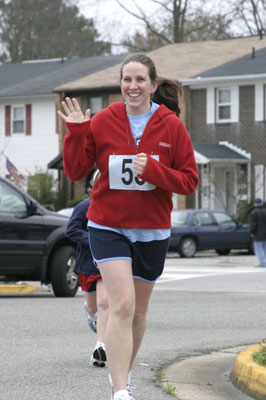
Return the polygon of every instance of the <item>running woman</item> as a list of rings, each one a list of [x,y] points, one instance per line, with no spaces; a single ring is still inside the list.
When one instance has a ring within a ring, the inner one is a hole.
[[[83,113],[76,99],[67,98],[62,103],[64,113],[57,111],[67,125],[68,131],[64,140],[63,153],[65,174],[73,181],[87,177],[95,162],[100,171],[100,176],[93,188],[92,201],[87,214],[89,225],[91,251],[99,269],[108,295],[109,314],[105,337],[108,365],[112,387],[112,400],[133,400],[128,378],[135,358],[143,338],[146,325],[146,315],[151,294],[156,281],[162,273],[167,252],[171,224],[170,219],[172,208],[172,192],[189,196],[195,192],[198,182],[198,174],[191,139],[183,123],[179,118],[178,95],[175,82],[172,83],[172,91],[164,90],[165,86],[160,84],[153,61],[144,54],[137,53],[128,56],[122,64],[120,71],[120,84],[123,101],[112,104],[100,111],[91,120],[89,108]],[[154,95],[157,103],[151,101]]]

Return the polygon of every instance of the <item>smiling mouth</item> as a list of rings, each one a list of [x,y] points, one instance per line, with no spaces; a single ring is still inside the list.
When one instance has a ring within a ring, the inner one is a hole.
[[[128,96],[134,98],[141,96],[140,95],[140,93],[128,93]]]

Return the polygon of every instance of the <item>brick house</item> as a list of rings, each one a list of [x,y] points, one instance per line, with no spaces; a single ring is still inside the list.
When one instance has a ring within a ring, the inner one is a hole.
[[[185,87],[189,88],[189,100],[190,112],[188,126],[195,148],[200,145],[202,147],[226,142],[226,145],[243,157],[234,160],[224,159],[211,165],[203,161],[199,165],[201,174],[205,174],[205,178],[201,180],[199,204],[206,204],[206,193],[210,194],[208,201],[211,208],[224,208],[232,214],[237,214],[242,202],[247,203],[260,196],[265,202],[266,198],[266,48],[257,51],[254,49],[244,56],[228,63],[223,64],[216,68],[208,70],[182,82]]]
[[[243,56],[253,49],[261,49],[266,47],[266,42],[258,37],[243,38],[217,41],[209,41],[172,44],[147,53],[155,63],[158,75],[173,79],[180,82],[184,82],[192,76],[197,76],[211,67],[215,67]],[[120,64],[83,77],[55,88],[57,95],[57,103],[60,107],[60,102],[67,96],[78,98],[83,109],[91,106],[93,113],[113,102],[121,100],[119,81]],[[80,196],[86,189],[88,182],[88,178],[79,182],[69,182],[62,171],[62,156],[60,153],[55,161],[50,163],[50,167],[60,169],[61,187],[66,193],[66,198],[73,199]],[[190,95],[190,84],[193,80],[184,85],[181,99],[181,117],[188,129],[192,137],[193,143],[205,143],[205,141],[194,137],[190,131],[194,132],[191,117],[194,104]],[[219,141],[226,141],[222,138],[218,140],[214,139],[207,141],[209,144],[216,143],[221,151],[220,159],[226,154],[230,160],[241,160],[240,164],[248,165],[245,169],[249,170],[250,157],[248,148],[244,151],[236,146],[232,148],[230,137],[227,143],[219,145]],[[174,195],[174,208],[181,208],[206,205],[207,201],[202,198],[202,188],[200,192],[190,198]],[[197,160],[207,159],[209,165],[217,161],[206,147],[199,149],[205,153],[195,152]],[[61,120],[60,130],[60,150],[62,150],[62,145],[65,132],[65,126]],[[209,205],[214,204],[208,200]]]

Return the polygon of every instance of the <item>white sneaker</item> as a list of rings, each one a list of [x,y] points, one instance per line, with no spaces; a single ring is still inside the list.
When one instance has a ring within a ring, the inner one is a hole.
[[[98,341],[93,351],[90,361],[90,365],[96,366],[99,367],[105,367],[107,359],[106,356],[105,348],[104,343]]]
[[[114,400],[134,400],[133,398],[129,396],[127,392],[126,393],[118,394],[115,398],[114,396]]]
[[[129,383],[128,385],[127,383],[127,389],[128,395],[127,400],[134,400],[132,392],[132,388]],[[115,399],[114,398],[114,387],[112,381],[111,375],[109,373],[109,381],[111,388],[111,400],[117,400]]]
[[[97,333],[97,312],[93,318],[91,316],[88,312],[89,311],[85,310],[87,319],[88,320],[88,324],[91,330],[95,333]]]

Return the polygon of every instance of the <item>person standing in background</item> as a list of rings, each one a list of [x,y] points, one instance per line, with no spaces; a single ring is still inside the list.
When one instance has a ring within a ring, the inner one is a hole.
[[[259,262],[258,267],[266,267],[266,209],[263,205],[261,198],[256,198],[254,202],[255,208],[251,211],[249,219],[250,219],[251,235],[254,239],[254,251],[257,258]]]

